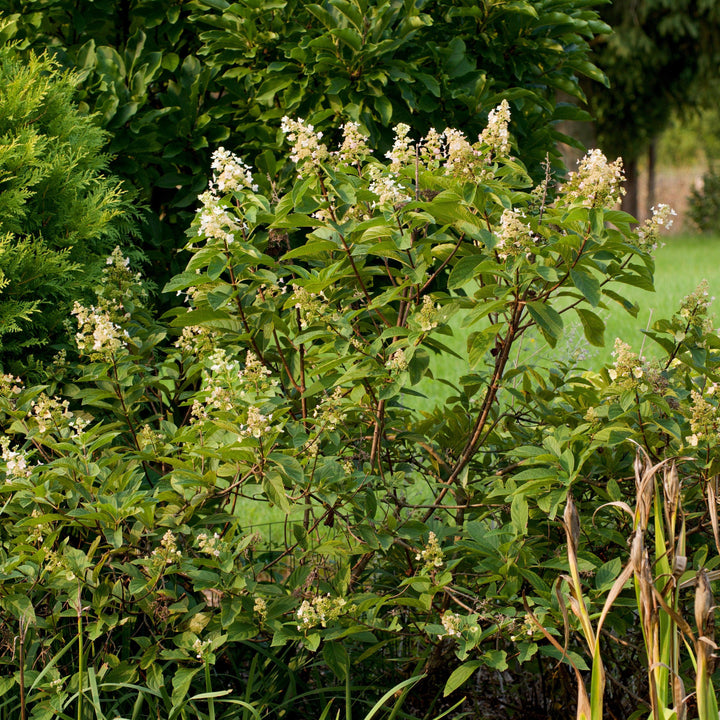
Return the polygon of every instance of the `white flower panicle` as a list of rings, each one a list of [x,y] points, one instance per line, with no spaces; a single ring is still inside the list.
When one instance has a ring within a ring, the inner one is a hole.
[[[253,612],[257,615],[258,619],[261,624],[266,621],[268,612],[267,608],[267,604],[265,600],[259,597],[254,600]]]
[[[498,239],[496,249],[499,257],[505,259],[511,256],[516,256],[530,249],[533,245],[533,236],[529,225],[523,221],[523,216],[520,212],[506,209],[502,214],[498,231],[496,233]]]
[[[587,208],[612,208],[618,203],[625,191],[622,185],[625,179],[623,171],[622,161],[620,157],[610,164],[600,149],[592,149],[578,163],[578,170],[570,174],[568,180],[562,187],[562,191],[566,199],[570,202],[577,202]]]
[[[484,172],[484,164],[480,158],[481,152],[472,146],[461,131],[447,127],[442,134],[445,140],[445,173],[457,177],[471,179]]]
[[[385,364],[388,370],[393,370],[402,372],[408,369],[408,362],[406,358],[404,350],[401,348],[392,353],[392,354]]]
[[[707,441],[713,444],[720,442],[720,407],[716,404],[720,388],[717,383],[707,382],[703,392],[696,390],[691,390],[692,407],[691,411],[690,424],[691,435],[686,438],[686,442],[693,447],[697,447],[700,441]]]
[[[458,615],[450,611],[446,611],[441,618],[441,622],[446,634],[449,636],[459,636],[461,633],[461,617]]]
[[[247,416],[246,423],[240,426],[239,440],[241,441],[248,437],[252,437],[259,439],[268,434],[272,429],[269,417],[260,413],[258,407],[250,406],[247,411]]]
[[[208,639],[209,640],[201,641],[198,637],[194,642],[192,646],[198,660],[204,660],[210,655],[212,648],[212,640]]]
[[[197,210],[200,215],[200,221],[198,229],[198,235],[203,236],[208,240],[215,239],[228,244],[234,243],[235,233],[246,227],[236,221],[227,211],[219,197],[211,191],[207,191],[199,196],[202,207]]]
[[[326,430],[331,431],[335,430],[345,419],[346,415],[341,411],[341,407],[343,400],[343,392],[341,387],[336,387],[334,392],[315,408],[313,412],[313,417],[317,419],[320,427]]]
[[[127,332],[111,321],[108,311],[92,306],[88,309],[81,305],[76,301],[71,312],[76,317],[78,324],[78,331],[75,336],[78,349],[83,353],[92,354],[112,355],[122,348],[129,337]]]
[[[220,548],[221,541],[219,533],[215,532],[212,537],[205,533],[200,533],[197,537],[198,544],[200,551],[205,553],[213,557],[219,557],[221,553]]]
[[[349,165],[354,165],[358,164],[373,152],[367,145],[367,137],[361,133],[357,123],[350,121],[343,126],[343,141],[339,150],[335,153],[340,161]]]
[[[177,548],[176,540],[174,535],[171,530],[167,530],[161,540],[160,547],[152,550],[152,559],[163,565],[171,564],[179,559],[182,555],[181,551]]]
[[[0,448],[2,452],[2,459],[5,464],[6,483],[10,483],[14,480],[29,478],[31,471],[26,453],[21,450],[10,450],[10,439],[5,436],[0,437]]]
[[[323,132],[316,132],[313,125],[307,124],[301,119],[293,120],[286,116],[281,120],[281,129],[292,146],[291,158],[298,168],[299,176],[307,176],[323,162],[329,158],[329,153],[326,145],[321,142]]]
[[[632,352],[630,346],[618,338],[616,338],[612,355],[615,358],[614,367],[608,370],[610,379],[623,387],[635,387],[642,380],[646,373],[646,369],[644,364],[637,354]]]
[[[347,603],[346,599],[341,597],[334,598],[329,595],[314,597],[312,601],[304,600],[297,611],[296,616],[298,620],[297,630],[306,630],[318,626],[327,627],[328,623],[335,621],[347,611]]]
[[[129,258],[124,256],[119,246],[116,246],[112,252],[111,255],[106,258],[106,265],[113,266],[118,269],[129,270],[130,266],[130,262]]]
[[[443,133],[438,133],[434,127],[430,129],[420,145],[420,159],[429,170],[435,170],[440,166],[444,159]]]
[[[427,571],[433,571],[443,566],[444,558],[443,551],[434,532],[430,531],[428,541],[424,549],[423,549],[416,554],[415,559],[424,563],[424,569]]]
[[[424,295],[422,305],[419,311],[416,315],[416,320],[421,331],[426,333],[429,332],[438,326],[437,316],[438,314],[439,306],[433,305],[432,298],[428,295]]]
[[[217,192],[225,193],[236,190],[249,189],[256,193],[259,187],[253,181],[251,167],[244,163],[241,158],[221,147],[213,153],[212,159],[213,181],[211,187]]]
[[[393,209],[397,206],[410,202],[411,198],[399,183],[397,176],[393,175],[383,175],[381,169],[376,166],[372,166],[369,171],[369,175],[371,182],[368,188],[370,192],[376,195],[378,199],[370,204],[372,208],[378,207],[383,208]]]
[[[51,397],[43,392],[31,403],[31,416],[37,424],[39,433],[44,433],[54,428],[57,429],[67,421],[73,419],[73,414],[69,409],[69,400],[64,400],[60,401],[55,397]]]
[[[671,228],[673,224],[673,219],[676,215],[676,211],[668,205],[663,203],[652,207],[652,214],[637,231],[639,248],[651,253],[659,248],[658,239],[659,233],[663,228],[667,230]]]
[[[410,126],[404,123],[399,123],[394,129],[395,137],[392,149],[386,153],[385,157],[391,161],[389,168],[392,173],[398,173],[402,167],[415,162],[415,148],[413,143],[409,137]]]
[[[508,127],[510,120],[510,108],[507,100],[503,100],[500,105],[489,113],[487,126],[479,136],[479,142],[489,147],[491,157],[507,157],[510,152],[510,141]]]
[[[300,325],[301,329],[305,329],[310,325],[324,317],[326,311],[327,299],[323,292],[315,293],[310,292],[304,287],[293,283],[291,300],[294,308],[298,311]]]

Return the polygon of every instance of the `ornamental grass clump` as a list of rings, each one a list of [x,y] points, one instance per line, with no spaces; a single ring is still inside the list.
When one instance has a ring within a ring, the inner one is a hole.
[[[605,470],[617,485],[633,459],[608,460],[599,418],[622,437],[646,441],[661,453],[660,423],[638,422],[638,392],[604,375],[582,377],[562,364],[548,368],[522,360],[523,339],[554,347],[568,317],[580,322],[588,344],[603,344],[602,308],[623,300],[621,286],[651,284],[653,260],[609,195],[552,194],[550,176],[537,188],[515,158],[507,106],[492,114],[491,131],[467,139],[450,130],[415,139],[411,128],[400,127],[388,158],[369,151],[360,126],[347,128],[339,149],[331,149],[307,122],[284,122],[299,167],[291,189],[278,196],[261,192],[252,168],[222,149],[215,154],[209,189],[189,233],[187,269],[166,286],[185,302],[158,322],[147,312],[142,284],[119,251],[112,255],[95,300],[76,309],[74,334],[82,363],[55,362],[43,386],[26,385],[10,375],[0,378],[4,517],[0,564],[0,609],[5,626],[24,636],[24,655],[0,655],[6,681],[0,688],[9,707],[44,717],[111,705],[114,713],[196,717],[300,714],[327,718],[341,699],[346,718],[385,713],[431,718],[483,701],[482,676],[502,698],[500,680],[558,656],[537,629],[559,609],[551,587],[558,570],[559,510],[572,491],[579,499]],[[585,560],[577,532],[586,518],[566,517],[574,554],[568,565],[573,608],[594,658],[601,643],[590,600],[583,601],[585,572],[603,565]],[[431,355],[460,354],[468,363],[440,408],[432,401]],[[688,431],[687,403],[664,401],[681,436]],[[627,617],[610,603],[604,626],[620,627]],[[34,677],[30,692],[18,682],[20,671]],[[674,354],[682,364],[691,352],[681,343]],[[580,671],[582,646],[575,642],[572,658]],[[618,166],[606,163],[610,184]]]

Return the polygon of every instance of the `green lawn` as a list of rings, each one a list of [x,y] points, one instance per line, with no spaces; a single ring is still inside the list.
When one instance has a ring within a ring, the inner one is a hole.
[[[658,319],[672,315],[679,307],[680,300],[694,290],[704,278],[708,282],[710,295],[720,297],[720,237],[683,235],[667,238],[665,246],[657,250],[656,259],[655,293],[650,293],[629,288],[626,296],[640,306],[640,313],[636,319],[620,311],[613,311],[607,319],[606,340],[607,348],[599,353],[592,366],[597,368],[610,359],[614,338],[620,337],[638,352],[643,342],[642,330],[651,325]],[[648,340],[643,349],[643,354],[651,358],[655,352],[654,344]],[[719,316],[717,306],[714,313]]]

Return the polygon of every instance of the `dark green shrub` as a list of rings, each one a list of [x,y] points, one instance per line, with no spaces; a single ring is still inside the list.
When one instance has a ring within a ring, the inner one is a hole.
[[[83,99],[102,116],[104,126],[112,132],[113,170],[139,188],[141,199],[153,209],[144,229],[144,248],[154,264],[153,275],[163,282],[182,267],[174,252],[184,245],[184,233],[207,174],[210,150],[223,143],[258,166],[264,183],[266,174],[281,185],[291,176],[288,170],[278,179],[282,164],[280,121],[284,114],[302,117],[330,134],[346,120],[358,121],[383,153],[392,142],[392,125],[404,121],[422,135],[432,126],[461,128],[472,139],[484,128],[488,111],[506,97],[514,112],[515,151],[537,181],[546,152],[556,159],[557,121],[587,116],[573,105],[556,101],[557,90],[582,99],[578,77],[603,78],[587,60],[588,42],[607,29],[588,0],[550,0],[497,3],[378,0],[334,0],[315,4],[297,0],[226,2],[222,0],[170,3],[160,0],[95,0],[78,13],[74,0],[7,0],[2,7],[14,23],[7,32],[36,48],[50,48],[62,63],[83,74]]]
[[[697,228],[704,233],[713,233],[717,234],[720,227],[720,174],[712,168],[703,175],[702,188],[693,188],[689,199],[688,216]]]
[[[94,118],[79,110],[74,99],[78,77],[59,73],[57,64],[46,56],[20,52],[16,46],[4,46],[0,51],[0,275],[4,284],[0,296],[0,362],[8,365],[63,339],[65,321],[75,300],[91,297],[91,290],[98,282],[100,265],[112,247],[126,239],[131,216],[117,180],[107,175],[109,159],[103,152],[107,137]]]

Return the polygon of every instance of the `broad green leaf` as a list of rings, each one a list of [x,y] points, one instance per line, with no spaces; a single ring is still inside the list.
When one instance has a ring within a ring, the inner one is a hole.
[[[562,318],[556,310],[547,304],[542,302],[534,301],[527,303],[527,307],[533,319],[537,324],[549,340],[554,341],[559,337],[563,329],[563,323]],[[553,347],[555,342],[552,342]]]
[[[452,672],[445,685],[442,696],[446,697],[464,684],[484,663],[478,660],[472,660],[464,663],[457,668]]]
[[[600,284],[598,280],[589,273],[578,268],[570,269],[570,276],[572,281],[575,286],[583,295],[593,307],[597,307],[601,299]]]
[[[585,336],[590,344],[597,347],[605,347],[605,342],[604,334],[605,330],[605,323],[597,314],[585,308],[579,307],[575,309],[582,323]]]

